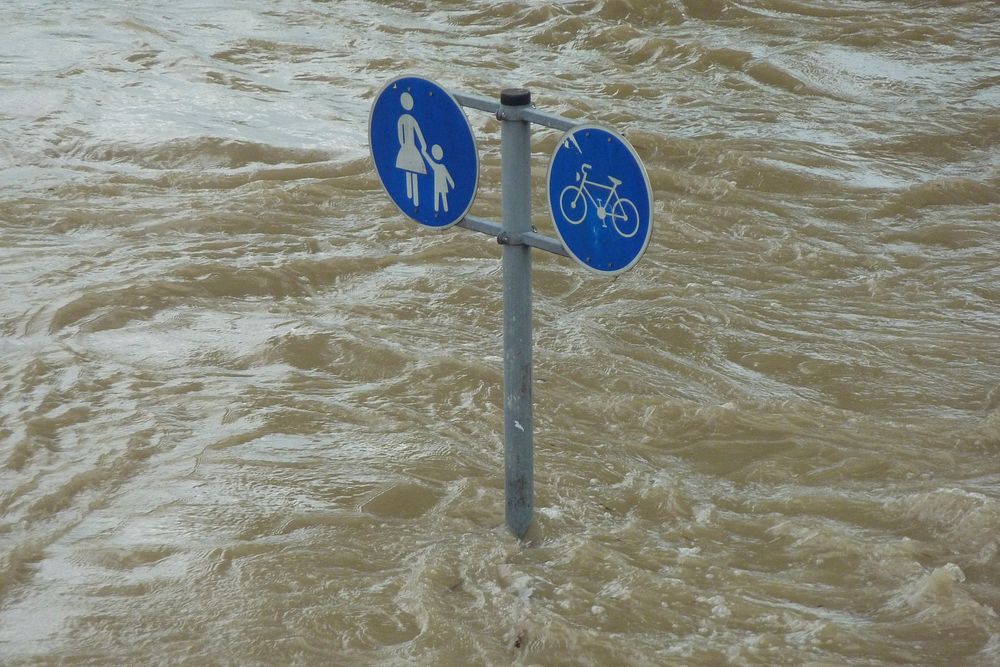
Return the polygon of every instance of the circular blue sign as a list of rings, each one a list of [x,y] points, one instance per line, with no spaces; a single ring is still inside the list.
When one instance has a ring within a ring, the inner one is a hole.
[[[613,275],[626,271],[636,264],[648,245],[652,229],[652,189],[642,162],[628,141],[612,130],[593,125],[581,125],[567,132],[559,142],[551,160],[548,175],[548,193],[551,216],[560,239],[571,256],[587,268],[605,275]]]
[[[369,142],[374,163],[381,182],[388,195],[404,215],[426,226],[437,228],[451,227],[463,219],[471,208],[477,191],[479,170],[478,153],[471,127],[460,105],[444,88],[432,81],[420,77],[404,76],[395,79],[386,84],[377,95],[369,118]]]

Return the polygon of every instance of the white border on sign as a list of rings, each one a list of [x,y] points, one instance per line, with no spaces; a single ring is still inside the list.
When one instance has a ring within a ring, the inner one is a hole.
[[[406,74],[393,78],[380,88],[371,106],[369,113],[368,126],[369,154],[380,183],[390,200],[405,217],[428,229],[443,230],[453,227],[458,224],[467,216],[473,205],[478,193],[480,163],[479,162],[479,150],[475,135],[464,109],[447,89],[431,79],[416,75]],[[414,218],[400,207],[396,202],[386,185],[375,161],[372,151],[372,123],[375,107],[382,95],[392,86],[403,79],[418,79],[426,82],[440,89],[451,101],[456,107],[465,121],[472,139],[475,156],[475,170],[472,196],[468,205],[462,213],[454,222],[444,225],[428,225]]]
[[[551,175],[556,153],[561,149],[565,142],[578,132],[595,129],[608,133],[620,140],[632,156],[641,172],[647,193],[648,209],[648,229],[642,246],[634,259],[627,265],[619,269],[612,271],[601,270],[591,266],[578,257],[567,244],[563,238],[557,223],[551,200],[549,202],[549,208],[550,218],[561,243],[569,255],[580,264],[590,271],[606,276],[612,276],[620,274],[631,269],[644,254],[652,237],[653,219],[653,195],[650,181],[643,162],[635,150],[625,137],[613,129],[602,125],[589,123],[577,126],[567,131],[562,135],[550,160],[546,180],[546,198],[550,200],[551,186]]]

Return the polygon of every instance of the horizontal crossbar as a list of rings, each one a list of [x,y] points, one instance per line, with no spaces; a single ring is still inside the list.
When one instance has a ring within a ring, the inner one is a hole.
[[[467,216],[459,222],[458,226],[495,237],[499,243],[507,245],[525,245],[565,257],[570,257],[559,240],[533,231],[519,234],[509,234],[504,232],[500,224],[473,216]]]
[[[523,107],[503,107],[503,120],[509,120],[513,121],[520,120],[540,125],[554,129],[566,131],[585,123],[582,121],[569,119],[561,116],[537,110],[529,106]],[[501,105],[497,100],[478,95],[453,92],[453,97],[463,106],[485,111],[496,115],[501,112]]]

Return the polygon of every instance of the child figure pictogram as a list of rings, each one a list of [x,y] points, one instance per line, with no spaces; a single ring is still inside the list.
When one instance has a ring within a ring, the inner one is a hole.
[[[441,161],[443,158],[443,150],[440,145],[434,144],[431,150],[431,156],[428,156],[425,152],[424,156],[433,174],[434,206],[434,212],[439,211],[439,207],[443,207],[444,212],[448,212],[448,193],[455,187],[455,183],[448,169]]]

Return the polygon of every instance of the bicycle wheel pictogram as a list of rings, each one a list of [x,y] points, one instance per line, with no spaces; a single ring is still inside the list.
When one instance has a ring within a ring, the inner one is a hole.
[[[559,200],[560,210],[563,216],[568,223],[575,225],[580,224],[586,217],[588,210],[588,203],[583,191],[580,187],[570,185],[562,190]]]
[[[625,238],[631,238],[638,232],[640,225],[640,219],[638,209],[632,201],[625,198],[617,200],[613,206],[610,213],[612,224],[618,234]]]

